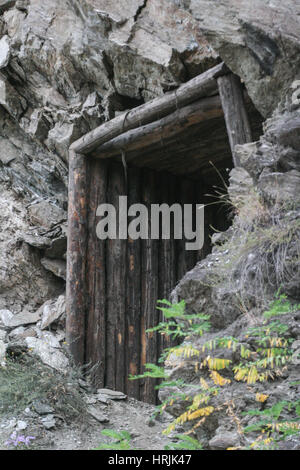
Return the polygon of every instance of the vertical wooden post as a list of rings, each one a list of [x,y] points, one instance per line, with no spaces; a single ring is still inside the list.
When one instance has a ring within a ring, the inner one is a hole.
[[[175,285],[174,268],[174,245],[175,243],[173,239],[167,240],[161,239],[159,243],[159,269],[158,300],[168,299],[173,285]],[[167,173],[160,173],[160,182],[159,203],[162,204],[164,203],[172,205],[174,201],[170,199],[173,197],[172,191],[172,187],[175,183],[176,178]],[[169,339],[158,334],[158,357],[162,352],[162,350],[170,345]],[[162,312],[158,311],[158,321],[163,321],[163,316]],[[172,231],[171,236],[172,238]]]
[[[86,296],[86,259],[87,237],[87,171],[88,163],[86,157],[71,150],[69,157],[69,195],[68,218],[68,244],[67,277],[66,308],[67,312],[66,331],[66,338],[70,352],[76,364],[80,365],[84,364],[85,348]]]
[[[194,267],[197,261],[197,256],[196,251],[186,251],[186,245],[187,241],[184,236],[184,225],[183,228],[183,239],[177,242],[178,257],[177,264],[177,281],[183,278],[184,275]],[[195,217],[195,206],[198,201],[196,195],[197,195],[196,188],[200,183],[195,184],[194,180],[185,179],[181,179],[179,184],[180,190],[180,202],[182,206],[182,210],[184,215],[184,204],[193,204],[193,213],[194,215],[193,220]]]
[[[124,391],[125,383],[125,316],[126,294],[126,280],[127,240],[120,240],[117,232],[117,240],[109,239],[107,243],[107,305],[106,326],[107,330],[106,337],[107,350],[106,360],[106,387],[120,391]],[[118,163],[113,162],[109,168],[108,197],[108,202],[116,208],[117,220],[119,219],[119,196],[125,195],[126,191],[123,166]],[[117,231],[120,225],[117,222]]]
[[[250,123],[245,104],[242,85],[239,76],[232,74],[222,76],[217,79],[221,101],[224,113],[229,140],[235,166],[239,166],[240,164],[235,152],[235,146],[238,144],[244,144],[252,141],[252,135]]]
[[[128,380],[129,375],[136,375],[140,373],[141,351],[141,294],[141,239],[133,240],[128,238],[127,255],[126,294],[126,347],[125,392],[131,397],[138,399],[140,398],[140,380]],[[140,177],[141,171],[137,168],[128,168],[128,207],[134,204],[141,202],[141,184]]]
[[[86,363],[94,366],[93,373],[93,377],[94,385],[103,388],[105,384],[106,344],[106,241],[98,239],[96,233],[97,219],[96,214],[98,206],[102,203],[106,203],[107,179],[107,162],[102,160],[97,160],[93,159],[90,163],[89,180],[89,196],[87,258],[87,313],[88,311],[86,338]]]
[[[156,333],[146,334],[146,330],[155,326],[159,318],[157,309],[158,287],[158,253],[159,241],[150,239],[142,240],[142,315],[141,336],[142,358],[142,367],[147,363],[157,363],[158,342]],[[150,211],[151,204],[156,202],[157,196],[156,190],[157,186],[157,172],[150,170],[143,170],[143,201]],[[155,383],[153,379],[145,379],[144,386],[141,399],[149,403],[156,403],[157,392],[154,388]]]
[[[159,290],[158,295],[160,300],[167,298],[170,292],[170,284],[171,280],[170,271],[171,267],[170,263],[171,253],[171,249],[170,240],[163,240],[162,238],[159,242]],[[159,204],[169,203],[169,187],[170,175],[166,173],[162,173],[158,175],[160,178],[160,183]]]
[[[201,178],[198,184],[197,182],[196,188],[196,192],[197,204],[204,204],[209,203],[205,205],[204,218],[204,245],[202,249],[197,252],[197,262],[203,260],[211,251],[211,241],[210,237],[213,232],[212,225],[213,227],[213,214],[219,206],[219,204],[211,204],[214,202],[214,198],[210,197],[207,199],[204,195],[209,193],[209,187],[206,186]]]

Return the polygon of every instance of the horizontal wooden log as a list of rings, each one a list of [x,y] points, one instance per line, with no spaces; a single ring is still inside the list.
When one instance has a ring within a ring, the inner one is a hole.
[[[104,144],[93,152],[91,156],[98,158],[107,158],[115,156],[121,153],[123,149],[128,152],[144,149],[156,143],[161,143],[162,147],[164,144],[164,140],[177,136],[184,132],[189,128],[204,121],[208,121],[215,118],[223,116],[223,110],[219,96],[215,96],[208,98],[204,98],[169,115],[159,120],[127,132]]]
[[[187,151],[197,159],[202,159],[202,149],[210,154],[214,153],[215,142],[223,142],[224,149],[228,148],[230,150],[223,114],[222,116],[201,122],[187,128],[181,133],[173,134],[146,147],[135,150],[126,149],[126,161],[145,166],[149,163],[156,160],[158,161],[162,159],[172,162],[178,153],[182,155]],[[117,157],[120,158],[120,152]]]
[[[120,115],[90,132],[72,144],[71,149],[79,153],[88,154],[99,146],[125,132],[149,123],[153,121],[161,118],[201,98],[217,94],[218,89],[216,80],[218,77],[228,73],[229,71],[225,64],[221,63],[182,85],[176,90],[146,103],[125,113]]]

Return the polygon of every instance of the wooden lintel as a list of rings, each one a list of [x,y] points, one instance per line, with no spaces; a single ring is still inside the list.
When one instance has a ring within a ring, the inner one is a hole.
[[[127,131],[141,126],[162,118],[168,115],[176,110],[204,97],[215,95],[218,91],[217,78],[230,72],[224,63],[221,63],[182,85],[176,90],[157,98],[129,111],[122,114],[93,130],[72,144],[71,149],[78,153],[84,154],[88,154],[101,145],[113,139],[119,135]]]
[[[188,128],[204,121],[208,121],[223,116],[223,110],[219,96],[212,96],[214,97],[204,98],[176,111],[169,115],[161,119],[135,129],[126,132],[99,147],[92,152],[91,156],[98,158],[106,158],[116,156],[123,150],[127,152],[135,151],[147,148],[154,144],[161,142],[162,143],[170,138],[178,136]]]
[[[239,77],[231,73],[218,78],[217,80],[218,84],[219,92],[223,108],[230,145],[235,166],[239,166],[240,163],[237,158],[235,151],[235,146],[239,144],[244,144],[252,141],[252,133],[249,119],[245,103],[243,88]]]

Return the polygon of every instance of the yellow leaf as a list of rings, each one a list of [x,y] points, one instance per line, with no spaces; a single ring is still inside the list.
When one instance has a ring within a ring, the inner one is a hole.
[[[269,397],[269,395],[266,395],[258,393],[256,395],[256,401],[259,402],[263,403],[266,402]]]
[[[209,385],[208,384],[205,380],[206,379],[200,378],[200,383],[202,387],[204,390],[208,390],[209,389]]]
[[[199,417],[208,416],[213,413],[214,409],[214,407],[213,407],[209,406],[211,407],[202,408],[188,415],[188,420],[190,421],[199,418]]]
[[[215,384],[215,385],[222,386],[220,387],[227,385],[231,383],[231,381],[230,380],[223,377],[216,371],[211,371],[210,375]]]

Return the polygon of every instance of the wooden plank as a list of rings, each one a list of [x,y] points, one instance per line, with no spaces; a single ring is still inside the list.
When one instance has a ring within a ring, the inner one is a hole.
[[[161,238],[159,244],[159,285],[158,300],[169,299],[172,286],[174,282],[174,244],[173,240],[165,240]],[[176,179],[177,178],[163,171],[160,175],[160,183],[159,202],[160,204],[164,203],[169,204],[173,195],[171,186],[175,184]],[[163,338],[160,334],[158,337],[158,357],[159,357],[163,349],[171,345],[167,338]],[[158,311],[158,321],[162,321],[164,320],[162,312]]]
[[[69,161],[69,194],[68,217],[68,241],[66,303],[67,318],[66,321],[66,340],[75,364],[80,365],[84,363],[85,352],[84,348],[85,344],[86,300],[86,260],[87,238],[87,183],[88,163],[86,157],[70,150]]]
[[[168,94],[166,94],[113,119],[90,132],[77,141],[72,144],[72,149],[77,152],[87,154],[99,146],[108,141],[127,131],[144,125],[168,115],[176,110],[201,98],[207,96],[211,96],[217,93],[217,87],[216,78],[229,72],[225,64],[221,63],[186,83],[182,85],[176,90]]]
[[[223,112],[221,117],[209,120],[190,127],[186,128],[184,132],[158,142],[144,149],[130,152],[126,150],[126,160],[137,166],[146,167],[149,165],[154,168],[161,169],[160,162],[169,161],[174,168],[178,161],[182,161],[184,172],[190,173],[190,163],[187,158],[194,159],[194,163],[201,162],[207,167],[209,159],[213,161],[217,158],[222,159],[224,153],[226,159],[229,156],[230,167],[232,164],[232,154],[230,146],[224,116]],[[248,105],[247,108],[251,122],[252,129],[254,133],[254,140],[258,139],[262,132],[262,122],[258,112],[253,112],[253,106]],[[244,94],[247,103],[247,95]]]
[[[158,349],[157,334],[155,333],[146,334],[146,330],[156,325],[158,320],[158,313],[156,306],[158,295],[158,240],[151,240],[149,231],[149,240],[142,240],[142,307],[141,330],[141,346],[142,344],[141,364],[142,368],[147,363],[157,363],[157,353]],[[157,201],[156,191],[157,183],[157,173],[150,170],[143,170],[143,177],[142,188],[143,202],[148,208],[150,213],[150,205]],[[143,388],[141,390],[141,399],[149,403],[156,403],[157,397],[157,393],[154,389],[155,383],[153,379],[145,379]]]
[[[129,238],[127,248],[126,303],[126,367],[125,390],[127,394],[131,397],[138,399],[140,398],[140,381],[128,379],[129,375],[136,375],[140,373],[141,365],[141,281],[141,240],[133,240]],[[141,171],[137,168],[128,168],[128,206],[137,203],[141,203],[141,182],[140,175]]]
[[[189,242],[185,237],[180,241],[178,241],[177,246],[177,279],[178,281],[183,278],[183,276],[195,266],[197,256],[195,251],[186,251],[186,243]],[[180,202],[184,212],[184,204],[191,204],[193,207],[193,221],[195,221],[195,206],[197,202],[197,197],[196,186],[198,187],[200,183],[196,183],[190,179],[184,178],[179,178],[180,198]]]
[[[204,244],[203,248],[196,253],[197,261],[203,260],[211,251],[211,236],[213,232],[212,228],[214,220],[213,214],[215,213],[215,203],[220,201],[214,197],[207,196],[207,194],[211,194],[213,196],[215,193],[214,189],[209,190],[206,184],[202,181],[196,186],[197,198],[197,202],[200,204],[206,204],[204,211]]]
[[[171,237],[169,241],[170,249],[168,284],[167,287],[167,299],[170,300],[170,295],[179,280],[177,271],[178,259],[177,242],[180,240],[175,240],[174,236],[175,232],[175,221],[172,215],[171,222]],[[173,175],[168,174],[168,186],[169,193],[168,198],[168,202],[171,207],[174,204],[181,204],[180,183],[180,179]],[[169,338],[164,339],[162,346],[164,349],[169,347],[176,346],[179,341]]]
[[[96,233],[97,219],[96,212],[99,205],[106,202],[107,182],[107,162],[92,160],[90,164],[89,199],[88,230],[87,269],[88,314],[86,340],[86,363],[93,365],[93,379],[94,385],[103,388],[105,384],[106,354],[106,265],[106,241],[98,239]]]
[[[177,273],[177,244],[174,235],[175,231],[174,227],[175,223],[173,216],[171,219],[171,228],[170,251],[170,272],[169,276],[168,297],[169,299],[171,292],[179,279]],[[180,179],[176,176],[169,174],[169,197],[168,202],[170,206],[174,204],[181,204],[180,190],[178,190],[180,183]]]
[[[106,346],[107,344],[106,355],[107,360],[106,367],[106,386],[115,390],[124,391],[125,387],[125,309],[126,283],[126,251],[127,241],[118,239],[114,240],[111,239],[107,240],[107,261],[106,265],[107,271],[107,307]],[[126,193],[124,174],[124,170],[122,165],[113,163],[109,167],[108,196],[108,202],[116,208],[117,220],[119,216],[119,196]]]
[[[167,298],[169,293],[171,278],[171,266],[170,268],[171,247],[170,240],[165,240],[160,238],[159,247],[159,300]],[[164,172],[158,174],[159,176],[159,186],[160,190],[158,199],[159,205],[164,203],[169,204],[169,194],[170,196],[169,186],[170,180],[174,181],[174,177],[169,174]],[[160,237],[162,234],[160,232]]]
[[[223,116],[223,111],[219,95],[214,97],[204,98],[176,111],[161,119],[135,129],[126,132],[95,149],[91,156],[98,158],[107,158],[119,155],[123,148],[130,152],[144,149],[156,143],[162,142],[173,137],[177,137],[188,129],[188,128],[205,121],[205,122]]]
[[[207,166],[209,160],[213,160],[216,158],[223,158],[224,153],[232,161],[232,156],[227,133],[223,112],[221,117],[212,119],[186,129],[185,132],[178,134],[171,138],[165,139],[154,144],[146,148],[135,151],[130,151],[126,150],[126,160],[136,166],[143,167],[157,168],[159,170],[171,171],[170,168],[174,168],[178,165],[182,166],[185,174],[190,173],[190,163],[194,166]],[[118,155],[115,159],[121,159]]]
[[[235,152],[235,146],[238,144],[244,144],[252,141],[252,133],[249,119],[244,98],[243,88],[239,77],[233,74],[228,74],[217,79],[219,91],[224,113],[229,140],[235,166],[239,166],[240,163]]]

